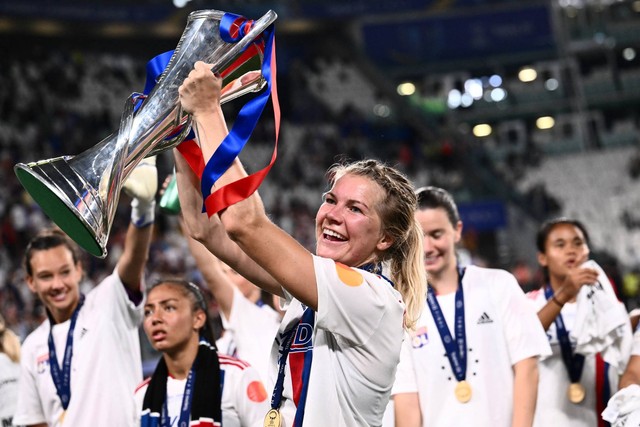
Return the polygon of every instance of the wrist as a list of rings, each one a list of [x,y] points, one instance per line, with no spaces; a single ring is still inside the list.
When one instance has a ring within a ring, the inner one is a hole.
[[[551,298],[551,301],[555,304],[560,308],[561,308],[564,306],[565,302],[561,301],[556,295],[555,293],[554,293]]]
[[[156,201],[154,200],[147,201],[135,198],[131,202],[131,221],[134,226],[138,228],[142,228],[147,226],[153,223],[155,219],[155,209]]]

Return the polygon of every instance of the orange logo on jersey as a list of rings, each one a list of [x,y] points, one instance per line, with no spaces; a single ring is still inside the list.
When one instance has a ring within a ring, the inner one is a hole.
[[[364,282],[364,278],[360,273],[349,267],[343,264],[336,262],[336,268],[339,279],[346,285],[354,287],[359,286]]]
[[[267,393],[261,381],[253,381],[248,385],[247,390],[247,395],[250,400],[254,402],[264,402],[267,398]]]

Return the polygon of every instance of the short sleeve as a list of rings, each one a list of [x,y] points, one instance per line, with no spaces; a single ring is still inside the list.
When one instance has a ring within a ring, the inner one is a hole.
[[[418,386],[416,380],[416,376],[412,356],[412,348],[410,344],[411,342],[409,335],[406,332],[405,335],[400,355],[400,360],[397,369],[395,381],[391,392],[392,396],[397,394],[418,392]]]
[[[317,323],[318,328],[323,329],[340,336],[357,345],[364,344],[381,326],[381,322],[394,318],[398,319],[398,325],[401,326],[404,306],[400,295],[387,280],[380,276],[335,262],[330,259],[314,256],[314,263],[318,292]]]
[[[510,273],[502,271],[501,275],[503,280],[498,281],[500,289],[496,290],[496,294],[502,295],[502,308],[504,332],[512,365],[529,357],[544,356],[550,355],[551,351],[546,334],[537,316],[534,304],[527,298],[514,277]]]

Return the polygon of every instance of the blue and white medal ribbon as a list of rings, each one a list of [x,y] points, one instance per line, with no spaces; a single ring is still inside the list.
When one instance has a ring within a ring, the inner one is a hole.
[[[462,283],[462,279],[464,275],[464,270],[460,270],[459,275],[458,286],[455,295],[455,313],[454,317],[455,339],[451,334],[433,288],[434,287],[428,286],[428,294],[427,303],[433,317],[453,373],[458,382],[455,389],[456,398],[462,403],[468,402],[471,397],[471,389],[470,384],[466,381],[467,359],[467,352],[465,322],[464,309],[464,296]]]
[[[580,380],[583,369],[585,359],[584,355],[573,353],[572,346],[570,341],[569,332],[566,328],[562,315],[559,313],[554,322],[556,329],[556,333],[560,347],[563,361],[565,366],[571,383],[567,392],[569,399],[572,403],[579,403],[583,401],[586,395],[586,391]],[[554,292],[550,285],[544,286],[544,293],[547,301],[553,297]]]
[[[71,374],[71,364],[73,353],[73,335],[78,316],[85,299],[84,295],[81,294],[78,304],[73,313],[70,320],[70,324],[65,347],[65,350],[61,368],[58,364],[57,355],[53,338],[53,320],[50,316],[50,321],[51,325],[48,340],[50,368],[51,375],[58,395],[61,401],[64,412],[68,408],[71,396],[70,380]]]

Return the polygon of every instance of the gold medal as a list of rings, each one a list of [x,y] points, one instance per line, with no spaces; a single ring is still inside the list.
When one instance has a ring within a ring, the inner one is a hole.
[[[572,383],[569,387],[567,392],[569,400],[573,403],[577,404],[583,401],[585,397],[586,392],[584,387],[579,383]]]
[[[66,413],[66,410],[63,410],[63,411],[59,417],[59,421],[58,419],[59,424],[63,424]]]
[[[471,398],[472,394],[472,390],[470,384],[465,380],[461,380],[463,381],[458,382],[455,388],[455,395],[458,401],[462,403],[467,403]]]
[[[280,427],[281,425],[281,418],[278,410],[276,409],[271,409],[266,415],[264,419],[264,427]]]

